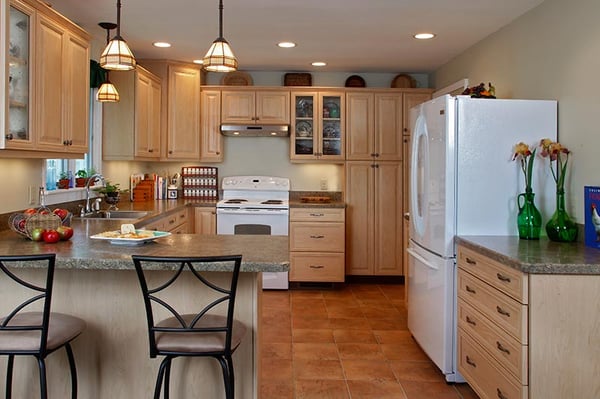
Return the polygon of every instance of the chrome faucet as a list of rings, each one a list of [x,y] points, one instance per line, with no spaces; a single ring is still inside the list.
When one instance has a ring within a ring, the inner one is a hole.
[[[82,207],[80,216],[82,217],[90,214],[94,211],[90,205],[90,189],[89,187],[91,183],[96,181],[96,179],[100,179],[102,183],[103,187],[105,185],[105,181],[104,177],[100,174],[95,174],[90,177],[86,183],[85,187],[86,191],[86,196],[85,205],[86,206]],[[98,202],[94,203],[99,207],[99,203]]]

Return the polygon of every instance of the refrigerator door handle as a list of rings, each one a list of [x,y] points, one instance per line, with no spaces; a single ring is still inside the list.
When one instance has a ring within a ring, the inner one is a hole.
[[[434,264],[423,257],[417,253],[414,249],[410,248],[407,248],[407,250],[408,254],[412,256],[424,265],[431,269],[435,270],[439,270],[439,267],[438,267]]]
[[[410,212],[412,215],[412,225],[417,235],[421,238],[424,234],[427,221],[428,210],[423,208],[428,207],[428,189],[426,181],[429,181],[429,159],[428,136],[427,127],[425,123],[425,119],[423,115],[419,115],[415,123],[412,142],[410,170]],[[423,152],[418,152],[421,144]],[[420,155],[425,158],[420,160]],[[421,162],[421,169],[418,167]]]

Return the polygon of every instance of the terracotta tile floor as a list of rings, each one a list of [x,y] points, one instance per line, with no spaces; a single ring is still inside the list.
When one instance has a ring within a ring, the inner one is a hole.
[[[337,289],[315,289],[263,292],[262,323],[261,399],[427,399],[479,399],[467,384],[447,384],[441,373],[413,340],[407,328],[407,317],[403,285],[349,284]]]

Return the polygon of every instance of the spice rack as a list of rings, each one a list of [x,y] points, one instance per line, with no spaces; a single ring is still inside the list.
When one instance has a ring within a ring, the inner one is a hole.
[[[218,201],[218,167],[196,166],[184,166],[182,169],[182,190],[183,198],[200,200],[205,201]]]

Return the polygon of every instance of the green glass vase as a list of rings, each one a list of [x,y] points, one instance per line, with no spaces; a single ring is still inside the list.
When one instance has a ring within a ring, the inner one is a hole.
[[[535,240],[539,239],[542,225],[542,218],[540,212],[536,207],[534,201],[535,194],[529,189],[524,193],[522,193],[517,196],[517,203],[519,211],[517,218],[517,224],[520,239]]]
[[[576,240],[578,231],[576,223],[571,220],[565,209],[565,194],[563,189],[558,189],[556,197],[556,210],[551,218],[546,225],[546,232],[550,240],[558,242],[572,242]]]

